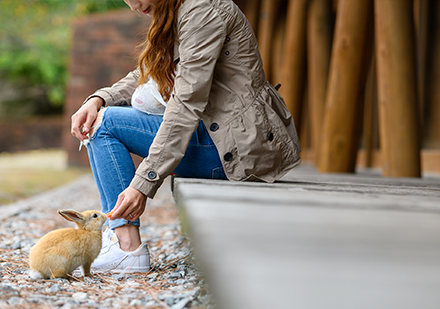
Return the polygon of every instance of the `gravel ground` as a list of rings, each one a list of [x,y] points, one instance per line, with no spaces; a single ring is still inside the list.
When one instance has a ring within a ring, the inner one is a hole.
[[[68,279],[40,280],[30,280],[28,273],[28,259],[29,249],[41,236],[54,229],[74,226],[57,214],[57,209],[74,209],[80,211],[91,209],[100,209],[98,195],[92,176],[86,176],[68,185],[17,203],[0,207],[0,308],[174,308],[214,308],[215,304],[193,256],[189,240],[181,233],[175,205],[170,189],[169,179],[162,186],[154,200],[149,200],[147,209],[142,218],[141,236],[143,240],[148,242],[151,255],[151,271],[147,274],[121,274],[95,275],[91,278],[75,275]]]

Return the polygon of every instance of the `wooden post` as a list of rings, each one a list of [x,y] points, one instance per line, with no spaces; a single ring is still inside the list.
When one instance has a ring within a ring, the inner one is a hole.
[[[365,96],[364,112],[363,135],[363,147],[365,155],[365,167],[369,167],[369,168],[373,166],[373,155],[377,145],[378,140],[377,119],[377,79],[376,64],[375,57],[373,57],[369,70],[367,78]]]
[[[278,0],[262,0],[258,30],[258,38],[260,53],[262,58],[264,71],[268,80],[271,81],[272,65],[273,36],[275,23],[277,14],[277,10],[276,9],[278,4]]]
[[[428,62],[430,65],[427,69],[428,73],[427,84],[427,93],[426,97],[427,107],[429,111],[426,116],[427,132],[426,143],[426,147],[432,149],[440,149],[440,56],[440,1],[434,1],[433,5],[432,24],[431,28],[432,34],[429,44]]]
[[[338,0],[335,34],[332,52],[328,85],[325,107],[319,168],[323,172],[354,172],[359,138],[358,134],[360,114],[362,110],[367,58],[369,33],[368,27],[371,21],[371,10],[372,2],[368,0]]]
[[[302,101],[306,76],[305,68],[306,58],[305,60],[306,40],[306,27],[308,0],[290,0],[288,3],[285,34],[284,51],[284,64],[282,72],[282,81],[279,82],[283,85],[279,90],[295,120],[296,128],[300,132],[301,111]]]
[[[382,167],[384,176],[391,177],[420,177],[421,172],[419,130],[419,116],[417,104],[417,89],[414,29],[411,0],[375,0],[375,18],[376,48],[379,112]]]
[[[414,16],[415,30],[416,52],[417,77],[418,104],[419,108],[421,139],[423,138],[424,119],[423,118],[425,108],[426,78],[426,63],[428,39],[428,30],[429,8],[429,0],[414,0]]]
[[[260,0],[247,0],[245,6],[245,10],[244,12],[253,29],[255,34],[258,35],[257,30],[258,30],[258,26],[260,10]]]
[[[284,66],[285,61],[284,60],[284,55],[283,50],[285,35],[285,16],[279,14],[275,26],[275,30],[272,43],[273,47],[272,52],[272,64],[271,81],[274,86],[278,83],[283,83],[282,70]]]
[[[322,126],[329,69],[333,34],[332,2],[327,0],[311,0],[309,6],[308,12],[307,33],[307,52],[308,70],[307,74],[308,78],[308,92],[311,140],[311,145],[314,153],[316,165],[319,161]]]
[[[311,151],[311,137],[310,132],[311,134],[310,126],[311,128],[309,112],[310,114],[310,107],[308,103],[308,93],[309,92],[305,91],[302,104],[301,115],[301,120],[302,118],[301,125],[299,139],[301,143],[302,154],[307,158],[313,160],[314,156],[313,151]]]

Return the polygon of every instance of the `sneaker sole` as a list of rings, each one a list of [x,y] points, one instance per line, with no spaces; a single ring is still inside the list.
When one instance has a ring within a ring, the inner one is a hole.
[[[108,269],[102,270],[92,269],[92,272],[95,273],[144,273],[149,272],[150,268],[151,267],[126,267],[128,268],[121,269],[117,268],[113,269]]]
[[[128,267],[124,269],[116,269],[110,271],[113,273],[145,273],[149,271],[151,269],[148,267]]]

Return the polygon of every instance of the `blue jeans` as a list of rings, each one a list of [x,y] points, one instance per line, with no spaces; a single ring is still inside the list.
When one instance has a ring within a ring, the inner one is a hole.
[[[87,148],[91,167],[100,196],[102,211],[106,213],[110,212],[116,204],[119,194],[128,187],[135,174],[135,167],[130,152],[143,157],[148,157],[150,147],[163,119],[162,116],[150,115],[129,107],[110,107],[105,110],[101,124],[88,143]],[[217,150],[202,121],[193,135],[183,159],[174,171],[175,174],[183,177],[227,179],[222,166]],[[139,220],[133,222],[122,219],[110,220],[109,224],[112,229],[126,224],[139,225]]]

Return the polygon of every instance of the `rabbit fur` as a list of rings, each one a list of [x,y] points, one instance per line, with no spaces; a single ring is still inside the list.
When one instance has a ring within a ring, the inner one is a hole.
[[[77,228],[66,228],[60,229],[50,232],[42,237],[30,250],[29,258],[30,270],[30,277],[34,279],[59,278],[66,278],[77,268],[81,266],[84,275],[90,276],[90,268],[92,263],[100,253],[102,242],[102,227],[107,219],[104,213],[94,210],[88,210],[81,213],[73,210],[59,210],[58,213],[66,219],[77,224]]]

